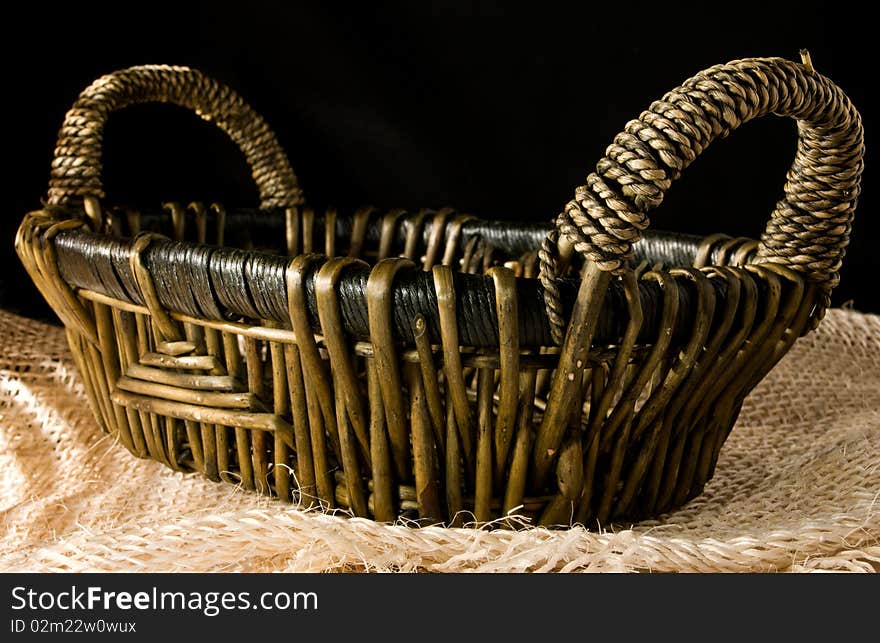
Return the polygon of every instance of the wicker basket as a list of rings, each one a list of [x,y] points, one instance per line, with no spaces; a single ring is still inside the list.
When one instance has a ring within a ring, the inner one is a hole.
[[[291,166],[267,124],[230,90],[190,69],[160,66],[137,67],[105,76],[86,89],[66,116],[57,145],[46,206],[26,216],[16,239],[17,251],[32,278],[64,323],[95,416],[103,428],[138,456],[285,499],[389,522],[401,517],[449,524],[596,524],[647,517],[675,508],[702,492],[745,397],[796,340],[822,319],[847,243],[862,170],[863,136],[859,115],[839,88],[812,69],[807,56],[801,65],[781,59],[747,59],[707,69],[673,90],[626,126],[553,226],[482,221],[447,209],[412,212],[366,208],[349,215],[306,209]],[[118,108],[149,101],[179,104],[218,124],[244,151],[261,195],[260,210],[226,211],[219,205],[169,203],[153,210],[120,209],[103,203],[101,145],[105,120]],[[646,232],[646,212],[660,204],[666,189],[712,140],[756,117],[772,113],[798,119],[799,144],[784,192],[760,241]]]

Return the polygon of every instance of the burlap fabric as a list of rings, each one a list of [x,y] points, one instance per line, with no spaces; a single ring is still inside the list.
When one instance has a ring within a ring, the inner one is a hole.
[[[138,460],[100,431],[91,415],[61,329],[0,312],[0,571],[689,571],[880,571],[880,317],[833,309],[817,332],[803,338],[749,398],[704,494],[683,509],[657,521],[609,527],[605,532],[529,530],[519,532],[391,526],[304,511],[190,475],[178,474],[153,461]]]

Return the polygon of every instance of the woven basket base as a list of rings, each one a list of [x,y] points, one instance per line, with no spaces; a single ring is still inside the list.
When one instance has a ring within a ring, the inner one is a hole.
[[[880,317],[833,309],[818,331],[801,340],[749,397],[704,494],[673,515],[635,525],[612,525],[604,532],[527,530],[518,532],[393,526],[303,511],[191,475],[178,474],[155,462],[137,459],[99,430],[89,411],[61,330],[0,311],[0,571],[578,571],[880,571]]]

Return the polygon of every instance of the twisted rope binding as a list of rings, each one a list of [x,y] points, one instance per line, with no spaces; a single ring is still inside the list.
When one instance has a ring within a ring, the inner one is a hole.
[[[808,54],[803,54],[804,65],[779,58],[738,60],[704,70],[655,102],[616,137],[604,156],[556,220],[557,232],[571,243],[576,251],[603,270],[621,275],[649,220],[646,213],[660,204],[667,189],[715,138],[723,137],[747,121],[770,113],[797,119],[799,136],[796,156],[787,177],[784,197],[778,202],[762,235],[756,261],[788,265],[822,287],[812,324],[814,328],[830,303],[830,293],[839,281],[838,273],[848,240],[863,168],[863,130],[859,114],[841,89],[813,70]],[[541,278],[547,310],[559,311],[558,289],[545,287],[558,276],[549,254],[541,263]],[[561,337],[565,330],[558,317],[551,317],[554,337]],[[545,253],[552,253],[553,242],[545,246]]]
[[[538,253],[539,265],[539,279],[544,291],[544,296],[547,317],[550,325],[551,337],[556,344],[561,344],[564,338],[565,325],[566,323],[562,306],[560,293],[557,281],[555,277],[558,273],[559,256],[558,241],[559,232],[553,229],[543,241]]]
[[[303,203],[302,194],[286,155],[265,120],[244,102],[236,92],[193,69],[160,65],[145,65],[111,73],[97,80],[82,92],[67,114],[59,133],[51,170],[48,200],[49,205],[62,205],[74,199],[90,197],[100,199],[105,196],[102,184],[102,146],[104,127],[110,114],[131,105],[150,102],[171,103],[190,109],[205,120],[213,122],[237,144],[247,159],[260,194],[262,208],[292,207]]]

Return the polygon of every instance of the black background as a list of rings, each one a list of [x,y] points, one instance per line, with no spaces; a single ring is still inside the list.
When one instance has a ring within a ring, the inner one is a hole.
[[[13,619],[55,621],[72,618],[135,622],[137,634],[102,639],[156,642],[160,637],[193,640],[362,640],[366,638],[409,639],[427,632],[438,634],[429,639],[523,640],[542,631],[555,638],[581,639],[587,636],[620,641],[621,633],[638,640],[653,640],[664,634],[685,642],[706,640],[722,630],[730,639],[752,640],[759,631],[783,640],[863,640],[873,631],[868,617],[876,601],[871,578],[831,573],[808,582],[799,575],[657,575],[455,574],[228,574],[152,574],[12,574],[0,575],[0,623],[6,641],[15,641],[29,634],[5,634]],[[264,592],[317,592],[318,611],[227,611],[211,618],[196,611],[74,610],[14,610],[13,588],[20,587],[38,592],[70,592],[72,585],[81,592],[92,586],[111,592],[167,591],[184,592],[250,592],[253,601]],[[31,638],[58,640],[40,635]]]
[[[878,202],[871,167],[875,116],[869,91],[877,74],[872,49],[876,30],[847,3],[697,3],[693,5],[618,3],[563,5],[548,3],[402,3],[371,7],[330,3],[153,3],[100,6],[27,4],[6,17],[4,30],[6,210],[0,234],[0,306],[39,318],[49,314],[16,260],[11,246],[18,222],[45,194],[55,134],[76,94],[96,77],[119,68],[148,62],[195,66],[238,90],[273,125],[299,176],[309,203],[350,209],[367,203],[385,207],[453,207],[487,218],[550,220],[572,195],[616,133],[654,99],[706,66],[752,55],[797,58],[799,48],[809,48],[816,68],[842,86],[862,113],[866,128],[867,168],[851,244],[833,303],[880,312],[875,286],[880,228],[871,206]],[[155,205],[166,199],[221,200],[233,206],[257,202],[243,158],[219,131],[182,111],[166,106],[138,106],[111,118],[105,137],[105,182],[110,200]],[[711,147],[685,174],[651,218],[658,229],[757,236],[781,189],[795,148],[795,124],[773,118],[753,123]]]

